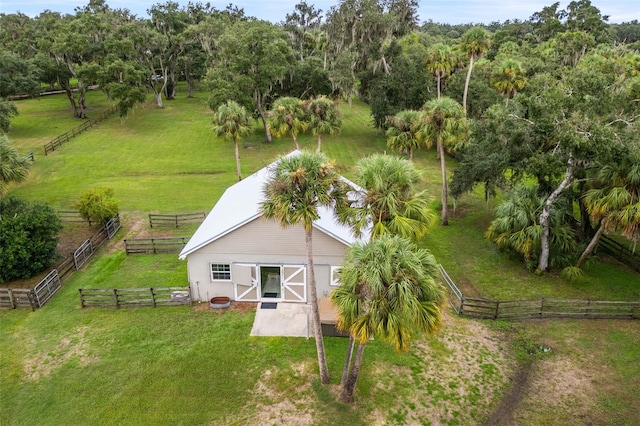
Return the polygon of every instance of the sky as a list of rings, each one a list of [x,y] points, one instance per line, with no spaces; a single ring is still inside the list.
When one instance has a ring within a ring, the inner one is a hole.
[[[553,4],[556,0],[541,1],[537,0],[419,0],[419,17],[420,23],[430,20],[435,22],[453,24],[502,22],[515,19],[526,20],[545,7]],[[283,21],[287,13],[291,13],[299,0],[208,0],[216,9],[224,9],[229,2],[244,9],[245,14],[276,23]],[[74,14],[74,8],[88,4],[88,0],[0,0],[0,12],[9,14],[20,12],[33,17],[45,10]],[[602,15],[609,15],[609,23],[619,23],[640,20],[640,0],[591,0],[592,5],[598,8]],[[107,0],[107,4],[114,9],[126,9],[141,18],[147,18],[146,10],[154,4],[165,3],[167,0]],[[312,4],[326,13],[332,6],[339,4],[339,0],[307,0],[307,4]],[[565,9],[570,1],[560,1],[560,9]],[[189,0],[174,0],[181,4],[187,4]],[[208,1],[200,0],[201,4]]]

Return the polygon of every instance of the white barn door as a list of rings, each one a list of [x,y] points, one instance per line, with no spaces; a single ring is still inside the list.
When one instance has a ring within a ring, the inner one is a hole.
[[[306,302],[307,296],[306,267],[303,265],[282,265],[282,300],[290,302]]]
[[[258,278],[258,267],[254,264],[232,264],[232,278],[234,285],[235,301],[259,301],[260,292]]]

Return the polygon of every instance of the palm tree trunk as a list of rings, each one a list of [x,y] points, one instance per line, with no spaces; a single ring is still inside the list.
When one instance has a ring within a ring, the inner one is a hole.
[[[242,181],[240,162],[239,148],[238,147],[237,139],[234,138],[234,144],[236,163],[236,172],[238,177],[238,181]]]
[[[317,151],[316,151],[317,153],[321,152],[322,139],[322,135],[320,132],[318,135],[318,140]]]
[[[312,226],[310,223],[309,227],[305,226],[305,235],[307,262],[309,281],[309,291],[311,300],[312,310],[313,329],[317,352],[321,382],[323,384],[329,384],[330,380],[327,365],[319,312],[316,285],[313,259],[312,244]]]
[[[438,154],[440,158],[441,167],[442,183],[442,220],[441,224],[444,226],[448,226],[448,202],[447,187],[446,164],[443,143],[438,141],[437,146]]]
[[[463,97],[463,110],[466,115],[467,112],[467,100],[468,90],[470,82],[470,79],[474,63],[474,57],[472,54],[470,57],[470,61],[468,70],[465,82]]]
[[[585,260],[589,257],[596,247],[606,227],[606,220],[602,220],[599,227],[597,231],[580,257],[576,263],[576,267],[581,267]]]
[[[542,228],[541,241],[541,252],[536,273],[545,272],[548,268],[549,262],[550,242],[549,244],[550,230],[549,219],[551,208],[554,202],[565,189],[569,186],[573,179],[573,169],[574,165],[573,158],[570,156],[568,160],[568,164],[563,181],[560,184],[549,196],[546,200],[539,218],[539,222]]]
[[[437,99],[441,99],[441,77],[439,73],[437,75]]]
[[[272,136],[269,130],[267,120],[266,114],[263,107],[262,103],[263,101],[263,97],[260,91],[256,89],[256,102],[258,111],[262,121],[265,132],[266,139],[265,143],[272,143]]]
[[[347,381],[351,364],[352,357],[355,344],[355,338],[350,334],[349,339],[348,346],[342,373],[342,375],[340,384],[341,388],[345,386]]]
[[[292,133],[292,137],[295,143],[296,149],[299,150],[300,150],[300,146],[296,135],[295,133]]]
[[[346,383],[342,390],[340,397],[340,401],[347,403],[352,401],[355,390],[355,388],[361,365],[365,344],[358,344],[355,359],[348,378]]]

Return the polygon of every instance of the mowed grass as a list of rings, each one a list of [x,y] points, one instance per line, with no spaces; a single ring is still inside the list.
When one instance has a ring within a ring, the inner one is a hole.
[[[79,136],[46,157],[38,154],[29,179],[15,188],[11,194],[27,198],[47,201],[57,208],[71,208],[82,192],[95,187],[112,187],[123,211],[142,214],[150,212],[175,213],[209,210],[227,187],[236,181],[233,143],[214,136],[211,130],[211,112],[205,104],[206,95],[200,94],[194,98],[179,97],[173,101],[166,101],[164,109],[159,109],[151,102],[136,108],[130,116],[123,120],[115,115],[98,126]],[[324,137],[323,150],[342,164],[352,165],[360,155],[378,151],[384,146],[384,136],[370,125],[366,107],[362,103],[354,102],[353,106],[342,105],[345,124],[342,135]],[[240,141],[240,152],[243,176],[247,176],[272,162],[276,157],[295,149],[291,138],[275,139],[271,145],[263,143],[265,136],[257,121],[254,135]],[[20,126],[28,126],[23,122],[16,122],[11,137],[12,143],[21,151],[27,152],[35,149],[31,139],[22,136],[27,130],[20,131]],[[317,139],[307,135],[300,138],[303,148],[315,149]],[[18,103],[23,119],[29,114],[31,100]],[[35,100],[44,103],[50,98]]]
[[[0,424],[142,424],[316,424],[482,424],[507,390],[514,365],[501,358],[514,356],[508,345],[497,351],[471,345],[463,336],[475,336],[479,323],[454,317],[438,335],[401,356],[379,340],[369,343],[353,407],[337,403],[336,390],[346,345],[345,339],[326,339],[332,386],[319,385],[314,341],[294,338],[249,338],[254,312],[215,312],[191,308],[79,309],[78,287],[144,287],[187,285],[186,264],[173,255],[124,256],[118,240],[136,236],[130,223],[145,221],[147,212],[173,213],[208,210],[227,187],[236,181],[232,143],[213,137],[210,127],[210,112],[204,104],[207,95],[201,93],[194,99],[180,97],[159,111],[151,102],[137,108],[125,121],[114,116],[47,157],[38,154],[29,181],[11,188],[12,195],[51,202],[56,208],[70,208],[83,190],[99,186],[113,186],[122,208],[125,229],[83,269],[72,276],[47,306],[33,313],[24,310],[0,311]],[[423,242],[465,290],[488,298],[583,297],[637,300],[638,275],[612,263],[593,263],[588,270],[590,281],[570,285],[554,274],[538,277],[526,271],[520,262],[508,259],[482,236],[492,217],[492,208],[472,194],[461,199],[450,227],[436,226]],[[637,424],[637,414],[627,408],[640,406],[640,349],[636,343],[640,332],[639,322],[548,321],[515,324],[505,336],[488,334],[481,341],[519,340],[513,333],[522,329],[531,345],[545,343],[553,347],[550,359],[568,353],[581,372],[607,391],[593,395],[593,424]],[[338,162],[344,175],[352,178],[353,166],[361,156],[386,150],[384,136],[371,127],[367,106],[355,101],[352,107],[342,104],[344,124],[342,135],[323,138],[323,151]],[[246,176],[294,148],[290,137],[267,145],[257,123],[254,135],[240,142],[243,172]],[[573,407],[556,406],[550,411],[548,402],[530,398],[518,414],[519,424],[554,424],[554,419],[567,419],[566,424],[581,424]],[[434,208],[438,208],[440,193],[439,166],[433,150],[418,152],[416,162],[423,173],[424,187],[434,198]],[[10,139],[21,151],[36,146],[29,121],[15,123]],[[476,358],[481,368],[467,380],[455,360]],[[33,102],[46,113],[43,103],[52,97],[18,103],[24,121]],[[52,117],[37,123],[41,131],[65,119]],[[302,146],[315,151],[316,138],[307,135],[301,138]],[[592,375],[587,365],[606,366],[606,375]],[[462,344],[454,350],[448,345],[456,339]],[[460,328],[462,337],[449,334]],[[61,132],[56,129],[43,143]],[[145,229],[146,233],[169,232]],[[170,233],[184,235],[181,228]]]

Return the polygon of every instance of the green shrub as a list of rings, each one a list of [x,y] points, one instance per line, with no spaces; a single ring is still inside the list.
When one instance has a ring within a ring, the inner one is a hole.
[[[82,194],[80,198],[76,203],[76,207],[84,219],[93,222],[101,224],[105,224],[119,212],[118,202],[113,197],[114,192],[112,188],[95,188]]]
[[[56,235],[62,228],[59,217],[51,207],[44,203],[30,202],[13,197],[5,199],[0,199],[0,283],[9,280],[19,278],[28,278],[40,272],[51,264],[56,254],[57,240]]]

